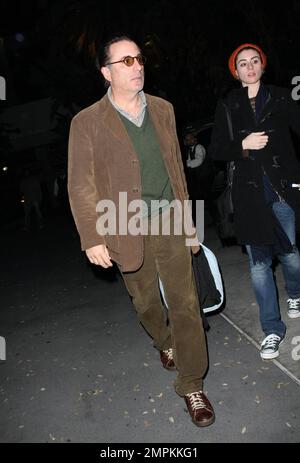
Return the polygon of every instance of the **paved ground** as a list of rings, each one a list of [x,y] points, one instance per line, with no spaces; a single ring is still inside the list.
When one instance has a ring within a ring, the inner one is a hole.
[[[14,227],[2,232],[3,254],[1,278],[1,290],[0,335],[6,338],[7,360],[0,362],[0,442],[74,442],[123,443],[278,442],[300,442],[300,426],[299,385],[296,380],[300,367],[300,360],[283,361],[286,373],[273,362],[261,362],[257,349],[250,339],[258,340],[260,336],[253,296],[250,290],[245,260],[238,247],[221,249],[210,229],[207,234],[207,242],[217,249],[226,285],[227,305],[222,314],[210,316],[209,321],[211,328],[207,335],[210,357],[210,366],[204,388],[215,407],[217,421],[210,428],[198,429],[191,423],[182,399],[175,394],[172,383],[176,375],[161,368],[158,354],[138,322],[121,280],[114,271],[96,271],[87,264],[80,250],[77,235],[68,216],[58,215],[47,220],[45,229],[28,235]],[[250,336],[246,337],[225,319],[229,319]],[[287,342],[283,357],[291,356],[291,345]],[[294,337],[300,332],[298,323],[291,328]]]

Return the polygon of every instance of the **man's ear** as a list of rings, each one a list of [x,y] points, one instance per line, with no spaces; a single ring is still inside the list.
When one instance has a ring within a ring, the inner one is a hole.
[[[235,70],[235,78],[238,79],[239,79],[239,76],[237,70]]]
[[[107,66],[103,66],[102,68],[101,66],[101,72],[104,77],[107,81],[111,82],[111,77],[109,68]]]

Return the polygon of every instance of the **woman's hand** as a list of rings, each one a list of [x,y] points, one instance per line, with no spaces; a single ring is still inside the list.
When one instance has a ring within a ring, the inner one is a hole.
[[[268,141],[268,135],[265,135],[265,132],[254,132],[250,134],[242,141],[242,146],[244,150],[258,150],[262,149],[267,145]]]

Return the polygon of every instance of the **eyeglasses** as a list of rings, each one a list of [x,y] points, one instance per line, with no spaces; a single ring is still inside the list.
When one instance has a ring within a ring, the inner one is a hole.
[[[144,55],[139,54],[139,55],[133,57],[131,56],[127,56],[122,59],[118,61],[107,63],[106,66],[109,65],[110,65],[123,62],[126,66],[131,67],[134,63],[135,58],[139,64],[139,65],[143,66],[144,65],[146,61],[146,57],[142,56]]]

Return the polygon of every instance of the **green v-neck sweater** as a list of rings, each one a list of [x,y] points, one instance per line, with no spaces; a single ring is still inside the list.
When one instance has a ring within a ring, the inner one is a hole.
[[[120,113],[120,117],[132,142],[139,159],[140,163],[141,180],[142,190],[141,199],[147,203],[148,209],[148,215],[153,214],[157,211],[153,207],[151,211],[151,200],[161,200],[165,199],[171,202],[174,198],[169,178],[163,159],[156,133],[147,109],[146,108],[144,119],[141,128],[137,126]]]

